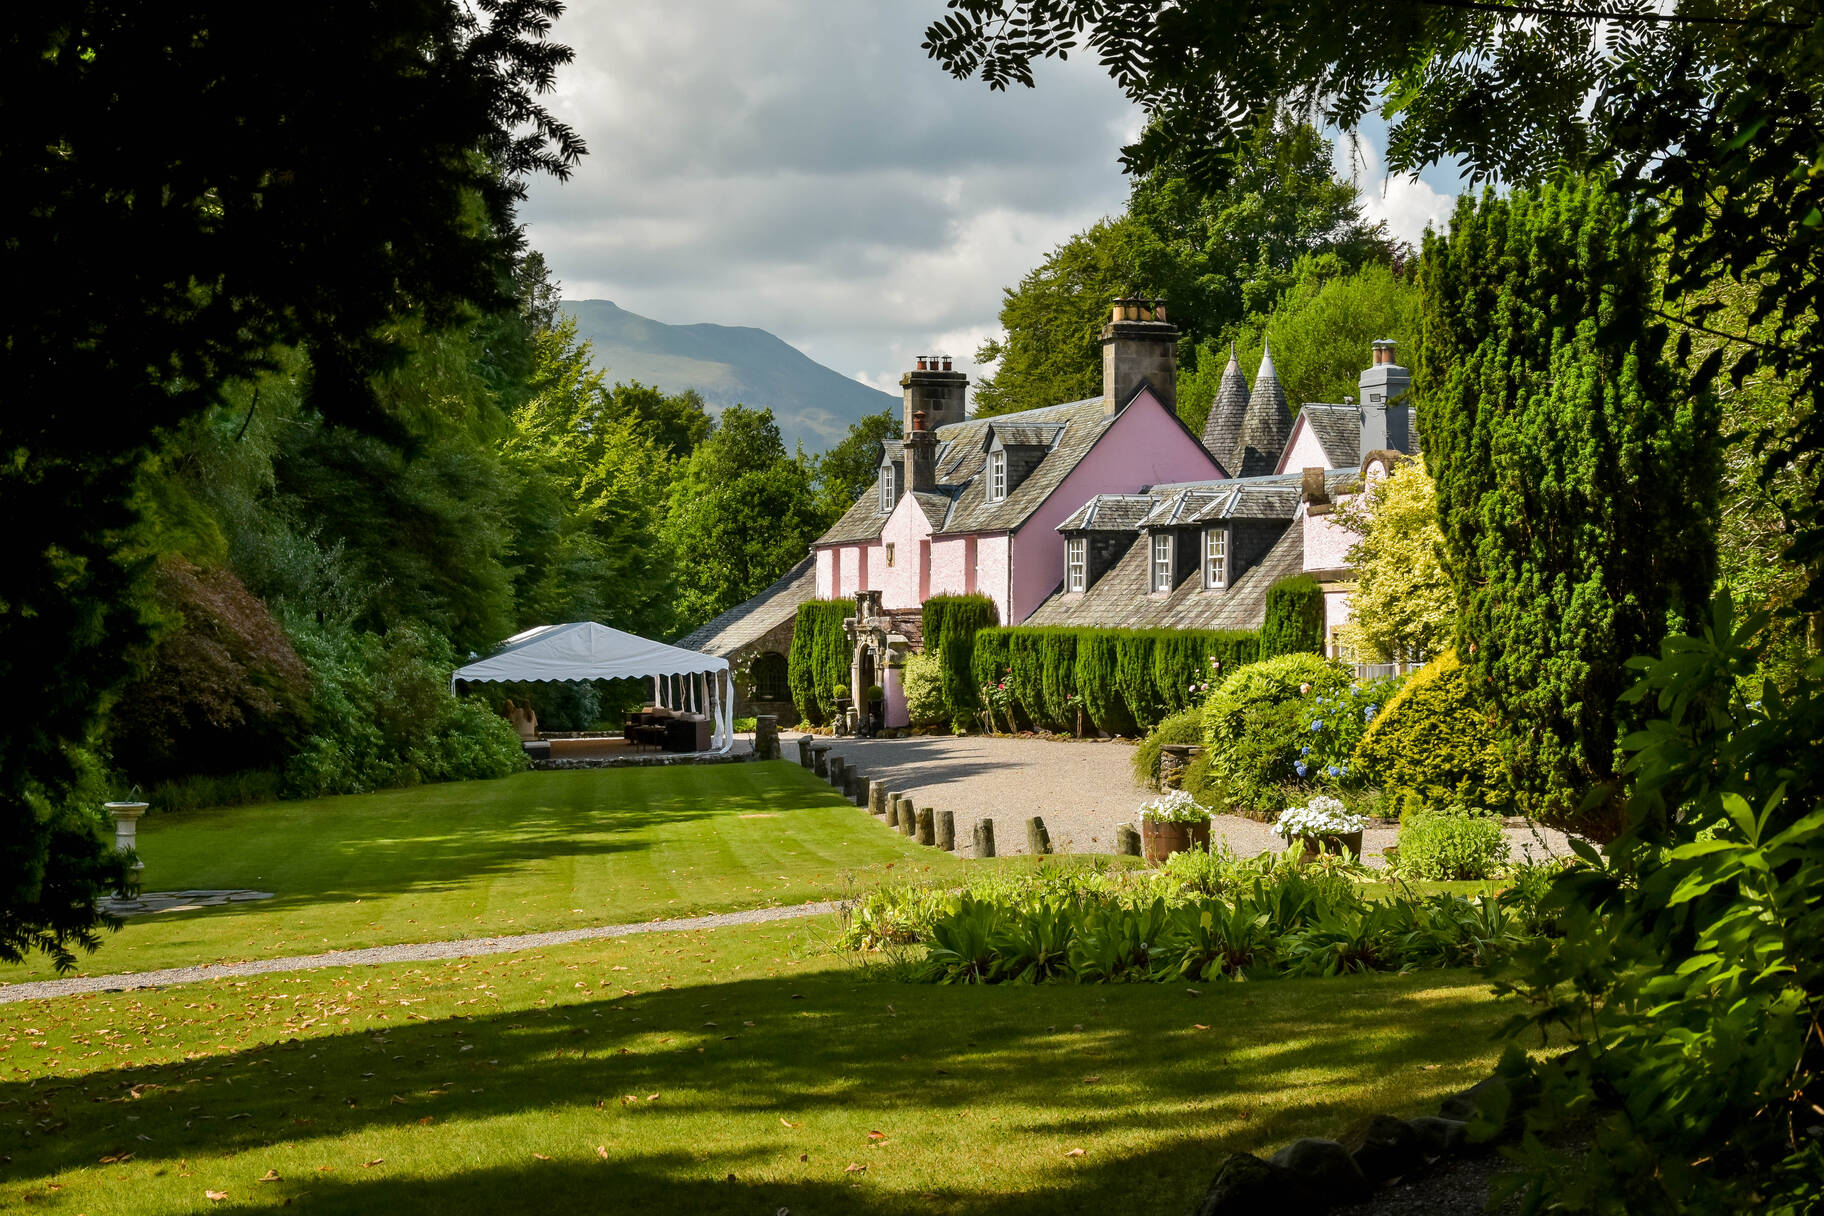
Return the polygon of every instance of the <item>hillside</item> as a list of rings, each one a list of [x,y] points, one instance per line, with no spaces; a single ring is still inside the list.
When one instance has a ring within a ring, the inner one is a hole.
[[[772,408],[788,448],[800,440],[807,451],[822,451],[840,440],[856,420],[884,409],[899,409],[899,398],[867,386],[818,363],[769,332],[756,328],[703,324],[677,325],[662,323],[627,311],[606,300],[565,301],[563,309],[577,319],[579,336],[593,343],[595,363],[614,383],[636,380],[672,392],[694,387],[715,410],[734,403]]]

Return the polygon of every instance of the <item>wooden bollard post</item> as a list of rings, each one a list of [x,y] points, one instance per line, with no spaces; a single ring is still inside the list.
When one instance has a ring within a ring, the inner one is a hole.
[[[830,785],[839,789],[842,785],[842,778],[845,761],[839,756],[831,755],[826,758],[824,775]]]
[[[893,809],[890,815],[890,825],[896,827],[912,815],[912,801],[909,795],[896,795],[893,801]]]
[[[978,819],[974,827],[973,833],[974,857],[979,858],[992,858],[996,856],[993,819]]]
[[[854,769],[849,769],[847,773],[847,793],[851,801],[859,808],[864,808],[868,805],[870,781]]]
[[[1140,832],[1131,824],[1119,824],[1116,830],[1117,855],[1138,857],[1142,855],[1142,840]]]
[[[884,815],[887,808],[887,801],[890,795],[884,782],[879,779],[873,779],[869,781],[868,792],[868,809],[872,815]]]
[[[935,813],[933,808],[919,808],[916,814],[916,839],[918,843],[929,846],[935,845]]]
[[[815,775],[827,779],[830,744],[812,744],[811,749],[813,760],[812,768]]]
[[[938,812],[936,820],[936,847],[946,851],[955,852],[955,824],[953,812],[945,810]]]
[[[900,826],[902,833],[908,837],[915,837],[917,829],[916,813],[909,800],[902,807]]]
[[[774,760],[780,758],[780,744],[777,727],[777,715],[756,714],[756,723],[753,747],[755,756],[762,760]]]
[[[889,794],[886,803],[886,809],[884,817],[886,825],[891,828],[896,828],[898,823],[900,799],[897,794]]]
[[[1049,835],[1041,817],[1034,816],[1027,820],[1026,829],[1029,852],[1035,855],[1049,854],[1051,850]]]
[[[797,740],[800,766],[807,769],[812,768],[813,764],[812,746],[814,741],[814,736],[806,734],[800,736]]]

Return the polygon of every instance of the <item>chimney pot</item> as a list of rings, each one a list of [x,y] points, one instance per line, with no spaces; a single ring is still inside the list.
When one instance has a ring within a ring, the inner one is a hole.
[[[917,370],[922,371],[927,370],[927,362],[926,357],[920,355],[917,359]]]
[[[949,356],[942,359],[942,370],[948,372],[952,370],[952,360]]]
[[[926,415],[924,411],[915,411],[913,415],[913,427],[914,431],[925,431]]]

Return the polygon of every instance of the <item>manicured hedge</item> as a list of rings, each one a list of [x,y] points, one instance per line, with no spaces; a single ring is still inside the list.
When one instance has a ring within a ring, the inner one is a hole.
[[[854,610],[854,601],[844,600],[809,600],[799,606],[788,661],[788,683],[794,703],[802,719],[813,724],[827,723],[834,715],[833,687],[848,682],[852,653],[842,623]]]
[[[1321,585],[1312,576],[1300,574],[1281,579],[1270,587],[1267,594],[1264,623],[1260,632],[1260,657],[1264,658],[1293,653],[1323,654],[1325,650],[1324,623],[1324,596]]]
[[[1447,651],[1414,675],[1372,720],[1355,748],[1354,760],[1365,779],[1400,795],[1415,795],[1424,805],[1457,805],[1505,814],[1511,809],[1512,794],[1498,748],[1498,729],[1493,707],[1472,685],[1469,669],[1463,666],[1454,651]]]
[[[941,664],[941,684],[945,703],[954,719],[970,720],[981,709],[977,689],[982,682],[974,673],[973,659],[976,636],[981,630],[999,625],[998,609],[990,598],[978,595],[931,596],[923,605],[923,648],[926,654],[938,654]]]
[[[976,634],[972,678],[975,688],[991,680],[1008,682],[1019,716],[1033,725],[1058,730],[1075,728],[1077,716],[1064,705],[1073,693],[1084,698],[1086,724],[1110,734],[1129,735],[1200,699],[1204,684],[1257,658],[1259,641],[1252,632],[1081,629],[1062,627],[987,628]],[[973,702],[968,706],[950,705],[954,716],[971,719],[978,710]]]

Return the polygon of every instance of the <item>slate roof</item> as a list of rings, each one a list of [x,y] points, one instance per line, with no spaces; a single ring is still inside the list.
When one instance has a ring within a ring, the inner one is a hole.
[[[1057,527],[1059,531],[1134,531],[1155,505],[1155,501],[1150,495],[1100,494],[1092,498]]]
[[[1232,345],[1229,360],[1224,370],[1201,437],[1202,444],[1228,473],[1235,476],[1237,471],[1229,465],[1239,438],[1249,401],[1249,390]]]
[[[1031,625],[1093,626],[1115,628],[1254,629],[1264,624],[1266,590],[1280,578],[1303,571],[1303,527],[1289,526],[1262,559],[1224,590],[1205,590],[1195,572],[1183,580],[1170,594],[1155,596],[1149,592],[1150,552],[1148,545],[1133,544],[1111,569],[1080,594],[1053,593],[1023,624]]]
[[[1326,468],[1360,468],[1361,419],[1358,406],[1317,403],[1307,403],[1301,407],[1301,416],[1325,454]]]
[[[1038,425],[1006,422],[999,418],[991,418],[989,422],[989,429],[1004,446],[1051,446],[1064,428],[1058,424]]]
[[[730,609],[674,643],[678,647],[723,657],[727,657],[778,626],[794,618],[799,605],[816,597],[815,558],[808,555],[777,581],[751,599]]]
[[[1277,379],[1269,347],[1263,343],[1263,353],[1231,460],[1218,458],[1232,477],[1251,477],[1274,472],[1291,434],[1292,420],[1283,389]]]
[[[933,519],[934,532],[947,533],[1011,531],[1021,526],[1063,481],[1119,416],[1105,413],[1102,396],[1087,400],[946,425],[937,431],[940,442],[936,455],[937,494],[944,496],[948,507],[940,523]],[[1056,431],[1056,438],[1037,466],[1000,502],[986,501],[986,447],[991,428],[1003,434],[1037,428]],[[857,543],[879,538],[888,515],[878,509],[878,474],[874,484],[815,544],[820,545]],[[931,518],[933,504],[922,494],[919,502]]]

